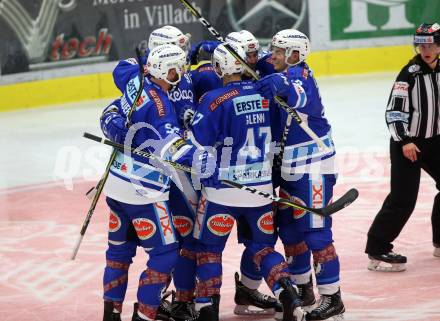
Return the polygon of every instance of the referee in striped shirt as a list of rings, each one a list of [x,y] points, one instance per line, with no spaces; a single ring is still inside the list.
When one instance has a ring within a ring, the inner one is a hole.
[[[391,173],[391,191],[386,198],[381,209],[375,218],[369,230],[366,251],[370,259],[368,269],[383,271],[401,271],[405,270],[406,257],[392,252],[392,242],[397,238],[413,211],[415,206],[420,182],[421,169],[425,170],[436,182],[436,186],[440,191],[440,67],[439,63],[440,45],[440,25],[423,23],[416,31],[414,38],[414,46],[417,54],[400,72],[393,87],[389,100],[386,112],[386,121],[392,137],[390,141]],[[440,192],[434,199],[432,215],[432,225],[434,249],[434,256],[440,257]]]

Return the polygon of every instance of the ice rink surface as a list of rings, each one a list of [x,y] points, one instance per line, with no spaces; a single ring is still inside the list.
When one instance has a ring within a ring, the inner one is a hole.
[[[105,263],[107,217],[108,212],[102,198],[96,210],[76,260],[70,262],[69,257],[90,203],[83,194],[96,183],[108,159],[109,149],[82,138],[82,132],[87,131],[100,135],[98,120],[101,109],[110,99],[0,114],[0,205],[0,321],[93,321],[102,319],[102,274]],[[368,260],[364,252],[367,231],[389,189],[388,131],[385,125],[384,111],[395,74],[372,74],[366,75],[318,78],[327,116],[333,127],[333,135],[338,153],[340,174],[335,195],[339,196],[351,187],[359,188],[360,196],[355,203],[334,216],[334,235],[336,249],[341,261],[341,279],[343,300],[346,306],[345,321],[440,321],[440,259],[432,256],[430,216],[435,189],[434,183],[430,177],[423,175],[417,206],[413,215],[395,244],[396,251],[408,256],[407,271],[393,274],[367,271]],[[236,243],[235,231],[232,231],[223,259],[224,269],[221,309],[221,320],[272,320],[267,317],[238,317],[233,314],[233,272],[238,270],[242,246]],[[130,320],[139,274],[145,263],[145,255],[140,249],[130,272],[129,285],[122,320]],[[261,289],[268,292],[264,284]]]

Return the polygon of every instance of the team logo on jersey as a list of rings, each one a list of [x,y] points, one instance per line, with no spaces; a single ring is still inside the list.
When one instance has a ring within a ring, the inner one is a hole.
[[[291,196],[288,192],[281,188],[280,187],[279,196],[282,198],[288,199],[289,200],[293,203],[304,206],[306,206],[305,202],[301,199],[300,198],[295,196]],[[307,213],[306,211],[301,209],[293,208],[292,211],[292,215],[294,219],[298,219],[302,217]],[[280,203],[278,203],[278,207],[281,211],[288,208],[292,208],[290,206]]]
[[[253,95],[249,95],[238,97],[233,99],[233,103],[236,115],[246,114],[249,113],[265,111],[269,111],[268,106],[269,108],[269,100],[263,98],[258,94]]]
[[[239,91],[235,89],[232,90],[218,97],[211,103],[209,107],[211,111],[214,111],[220,105],[227,100],[238,95],[239,95]]]
[[[272,212],[268,212],[264,214],[258,219],[257,224],[258,228],[264,233],[269,234],[273,234],[274,232],[274,225],[273,214]]]
[[[292,212],[293,218],[295,219],[299,219],[303,217],[307,212],[307,211],[300,209],[294,208]],[[293,196],[292,198],[292,202],[299,205],[306,206],[305,202],[301,199],[298,197]]]
[[[207,225],[210,231],[214,234],[218,236],[224,236],[230,233],[233,227],[234,223],[234,219],[231,215],[227,214],[217,214],[211,217],[210,217],[208,221],[207,220]]]
[[[109,232],[115,232],[119,230],[121,226],[121,221],[119,217],[116,213],[112,212],[110,212],[109,221]]]
[[[173,218],[172,218],[174,226],[178,231],[181,236],[184,237],[188,235],[192,232],[193,228],[193,223],[191,219],[187,217],[183,216],[173,216]]]
[[[156,227],[155,223],[151,220],[144,218],[139,218],[132,220],[133,225],[136,231],[138,237],[142,240],[146,240],[150,238],[154,235],[156,231]]]

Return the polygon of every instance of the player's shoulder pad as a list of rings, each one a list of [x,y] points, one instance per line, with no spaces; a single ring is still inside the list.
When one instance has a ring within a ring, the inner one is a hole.
[[[131,58],[133,57],[129,58],[122,61],[132,65],[137,65],[138,63],[137,59],[135,58]]]
[[[236,88],[232,88],[222,87],[223,88],[218,88],[208,92],[204,95],[202,96],[200,100],[200,104],[204,104],[204,105],[208,106],[208,109],[213,112],[214,111],[221,105],[225,102],[239,95],[240,91]]]

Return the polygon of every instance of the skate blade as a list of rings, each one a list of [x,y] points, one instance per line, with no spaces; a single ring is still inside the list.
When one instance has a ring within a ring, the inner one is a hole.
[[[406,264],[404,263],[398,263],[392,264],[377,260],[370,260],[370,261],[367,268],[371,271],[388,272],[401,272],[406,270]]]
[[[295,319],[293,320],[298,321],[305,321],[306,319],[306,312],[300,307],[296,307],[293,313]]]
[[[332,317],[332,320],[335,321],[343,321],[344,319],[344,315],[342,314],[338,314],[340,315],[336,315]]]
[[[435,248],[433,252],[433,256],[436,257],[440,258],[440,248]]]
[[[245,305],[236,305],[234,309],[234,314],[239,315],[274,315],[275,313],[275,309],[271,308],[272,309],[262,309],[257,307]]]

